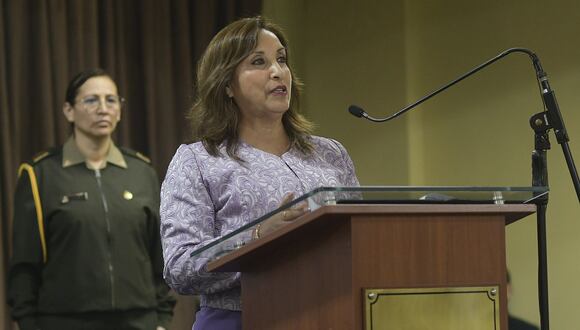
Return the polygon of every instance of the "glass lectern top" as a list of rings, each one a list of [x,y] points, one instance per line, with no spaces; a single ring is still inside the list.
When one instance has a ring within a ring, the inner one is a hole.
[[[253,233],[258,225],[289,208],[295,207],[298,203],[306,203],[311,212],[325,205],[352,204],[484,204],[535,204],[547,200],[548,192],[548,187],[488,187],[466,186],[363,186],[361,187],[321,187],[311,191],[297,198],[291,202],[262,216],[206,245],[200,247],[191,253],[192,258],[205,258],[213,260],[243,246],[253,239]]]

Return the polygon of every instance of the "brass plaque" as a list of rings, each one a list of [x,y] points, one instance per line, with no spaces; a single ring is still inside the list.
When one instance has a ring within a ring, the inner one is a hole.
[[[365,315],[365,330],[395,329],[400,330],[463,330],[467,329],[474,330],[500,330],[499,286],[490,286],[488,287],[452,287],[430,288],[390,289],[364,289]]]

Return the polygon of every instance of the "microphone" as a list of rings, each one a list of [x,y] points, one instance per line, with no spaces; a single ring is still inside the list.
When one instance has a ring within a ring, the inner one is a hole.
[[[363,117],[371,121],[376,122],[381,122],[381,120],[379,119],[377,119],[367,114],[363,109],[358,106],[354,105],[350,105],[348,109],[350,113],[354,116],[359,117]]]
[[[512,53],[518,52],[527,54],[532,59],[538,80],[539,83],[543,83],[550,91],[546,76],[542,69],[538,58],[535,53],[528,49],[524,48],[510,48],[499,54],[495,57],[483,63],[452,81],[446,84],[440,88],[428,94],[411,104],[391,115],[383,118],[375,118],[367,114],[361,107],[354,105],[349,106],[349,112],[356,117],[363,117],[368,120],[375,122],[384,122],[389,121],[397,117],[414,108],[429,99],[442,92],[450,87],[472,75],[495,62]],[[556,121],[557,120],[550,118],[551,122]],[[541,90],[544,87],[540,87]],[[545,100],[544,103],[548,103]]]
[[[533,51],[525,48],[511,48],[506,50],[455,79],[391,115],[383,118],[375,118],[367,114],[361,107],[354,105],[349,106],[349,112],[356,117],[363,117],[368,120],[375,122],[385,122],[394,119],[470,76],[510,54],[517,52],[527,54],[532,61],[534,67],[544,109],[545,110],[532,116],[530,120],[530,125],[536,133],[536,141],[542,142],[543,144],[536,142],[539,147],[536,149],[549,149],[549,143],[547,135],[548,130],[553,129],[559,144],[561,145],[578,199],[580,202],[580,179],[568,144],[569,139],[559,107],[557,103],[554,91],[550,87],[546,74],[543,70],[538,57]],[[545,182],[547,187],[547,181],[534,178],[533,182]],[[543,169],[545,172],[545,165]]]
[[[363,116],[368,116],[364,110],[359,107],[355,105],[351,105],[348,109],[350,113],[354,116],[359,117],[359,118]]]

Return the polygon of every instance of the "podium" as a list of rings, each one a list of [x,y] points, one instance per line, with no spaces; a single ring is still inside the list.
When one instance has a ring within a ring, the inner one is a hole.
[[[411,196],[425,193],[425,188],[402,191],[400,186],[388,191],[363,188],[327,188],[309,193],[292,203],[307,202],[316,209],[285,226],[254,241],[249,233],[258,222],[265,221],[284,208],[267,215],[219,241],[216,245],[199,252],[217,256],[208,265],[208,271],[242,272],[242,316],[244,329],[465,329],[507,329],[505,225],[536,212],[533,200],[548,193],[538,188],[472,187],[454,191],[446,186],[446,194],[436,193],[432,199]],[[455,198],[463,192],[470,198]],[[492,196],[481,198],[482,193]]]

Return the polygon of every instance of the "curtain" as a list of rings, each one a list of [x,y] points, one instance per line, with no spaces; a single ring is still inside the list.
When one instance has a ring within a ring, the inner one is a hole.
[[[121,94],[128,101],[114,139],[117,144],[135,149],[149,156],[161,179],[172,156],[178,145],[188,141],[189,133],[185,114],[191,105],[196,63],[212,36],[222,27],[236,18],[260,14],[262,0],[24,0],[0,0],[0,154],[1,160],[0,205],[0,253],[3,270],[0,274],[0,296],[5,301],[6,272],[9,260],[12,206],[17,168],[21,161],[31,159],[36,153],[64,142],[71,131],[62,113],[65,90],[69,80],[79,71],[92,67],[102,67],[111,73],[117,82]],[[6,307],[0,310],[0,328],[14,329]],[[181,320],[177,315],[173,329],[191,329],[190,315]],[[184,314],[193,314],[191,310],[186,309]]]

